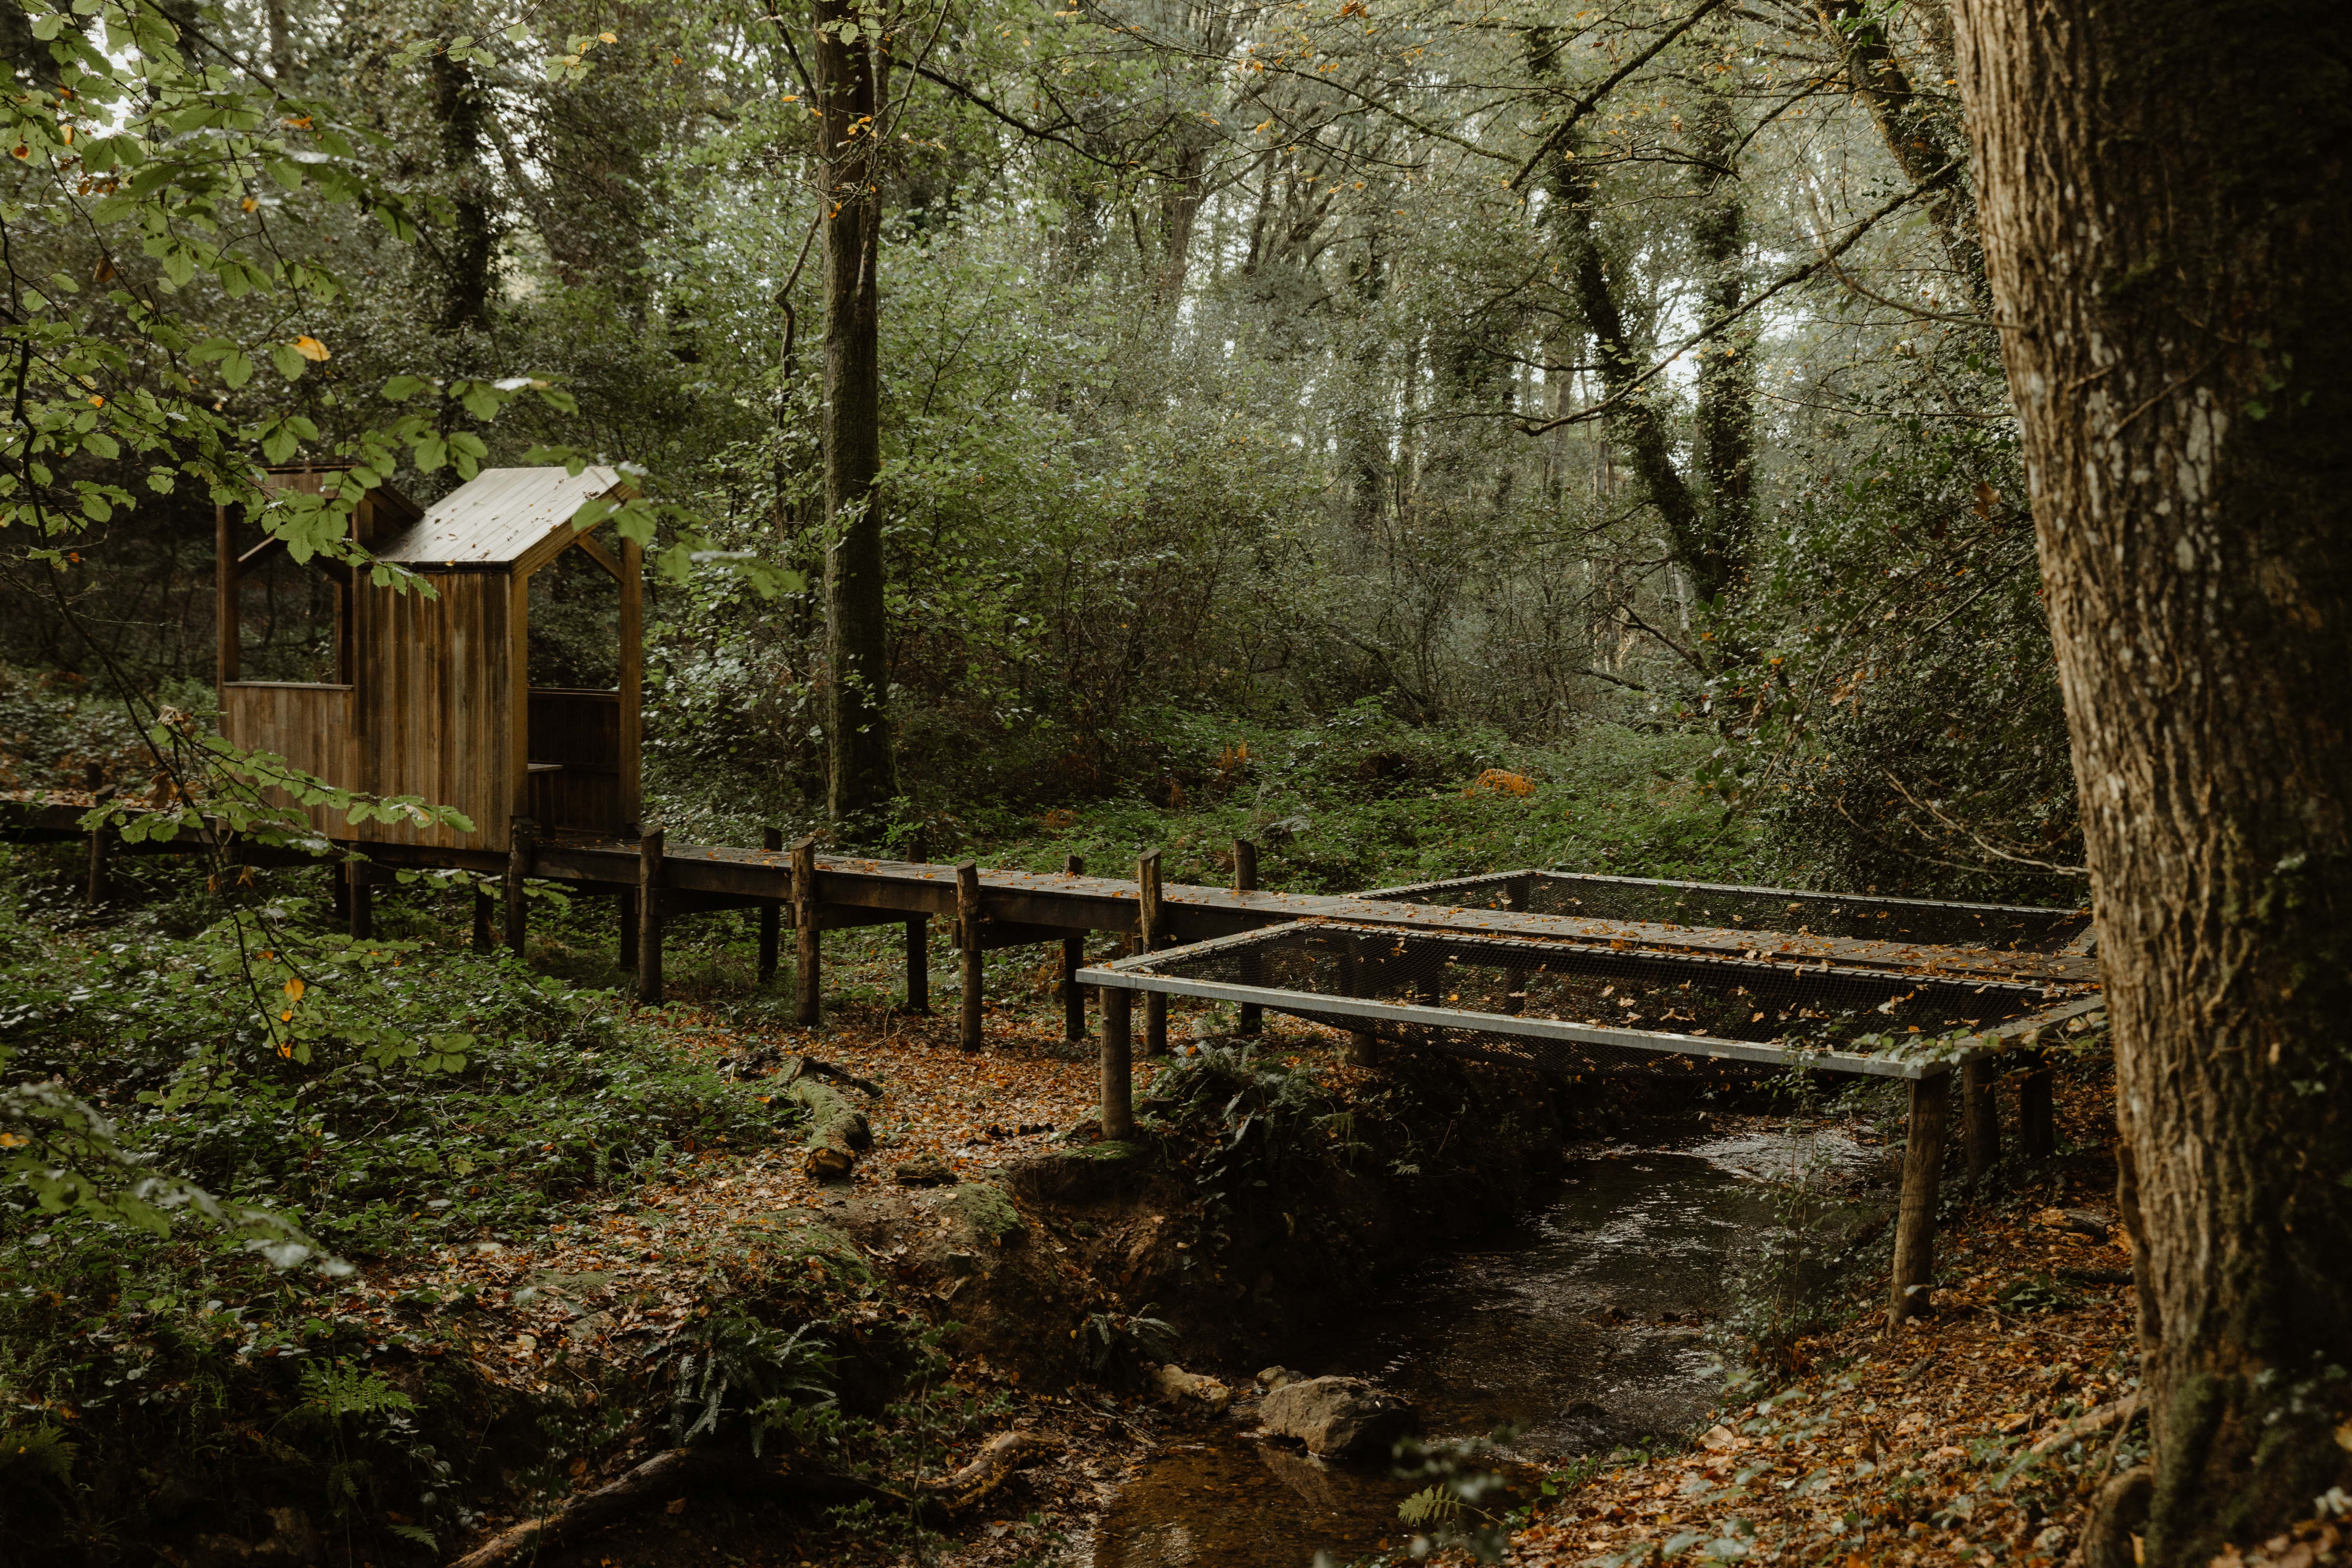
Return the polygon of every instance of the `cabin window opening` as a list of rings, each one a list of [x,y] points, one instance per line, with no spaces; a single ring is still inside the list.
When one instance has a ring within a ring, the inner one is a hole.
[[[621,585],[582,548],[566,549],[532,574],[529,584],[528,681],[533,689],[614,690],[619,685]]]
[[[282,548],[270,548],[245,565],[238,576],[236,599],[240,653],[238,679],[249,681],[324,684],[348,681],[344,593],[335,575],[338,569],[318,561],[297,564]]]

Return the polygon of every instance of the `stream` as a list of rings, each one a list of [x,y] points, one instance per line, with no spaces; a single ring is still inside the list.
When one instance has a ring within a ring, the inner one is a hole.
[[[1841,1138],[1818,1136],[1801,1145],[1767,1134],[1675,1150],[1607,1149],[1570,1162],[1551,1196],[1513,1230],[1433,1258],[1400,1278],[1355,1323],[1328,1333],[1285,1364],[1304,1376],[1340,1373],[1369,1377],[1412,1401],[1432,1440],[1516,1430],[1501,1458],[1527,1462],[1563,1459],[1685,1429],[1711,1409],[1723,1378],[1711,1332],[1741,1250],[1776,1224],[1772,1193],[1756,1177],[1787,1174],[1793,1158],[1853,1167],[1872,1155]],[[1415,1531],[1398,1521],[1396,1502],[1416,1488],[1378,1465],[1327,1465],[1289,1446],[1253,1440],[1231,1422],[1163,1446],[1122,1491],[1097,1534],[1094,1568],[1307,1568],[1320,1551],[1339,1564],[1405,1543]]]

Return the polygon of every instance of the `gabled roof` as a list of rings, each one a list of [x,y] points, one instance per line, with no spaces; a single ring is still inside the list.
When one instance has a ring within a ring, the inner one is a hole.
[[[562,466],[487,469],[430,507],[419,521],[376,550],[379,559],[417,569],[499,569],[537,565],[572,541],[571,517],[587,501],[609,495],[634,496],[635,490],[611,467],[588,467],[575,477]]]

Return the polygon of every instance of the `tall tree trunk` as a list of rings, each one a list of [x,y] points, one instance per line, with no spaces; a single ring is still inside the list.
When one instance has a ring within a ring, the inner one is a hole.
[[[873,132],[883,92],[881,51],[853,0],[816,0],[816,72],[830,208],[823,226],[825,295],[823,441],[830,539],[825,565],[829,679],[827,716],[828,815],[856,829],[870,828],[897,792],[887,701],[887,615],[882,518],[876,485],[880,465],[880,377],[878,347],[879,148]]]
[[[2070,724],[2116,1047],[2119,1120],[2137,1186],[2147,1394],[2157,1452],[2144,1544],[2149,1568],[2181,1568],[2302,1517],[2352,1463],[2333,1435],[2352,1399],[2343,1371],[2352,1320],[2352,1072],[2344,1024],[2352,1008],[2352,179],[2351,8],[2320,0],[1961,0],[1959,69],[1975,148],[1983,227],[2010,385],[2021,418],[2046,592]]]
[[[1200,137],[1188,128],[1174,155],[1171,176],[1163,182],[1160,198],[1160,226],[1164,258],[1157,289],[1160,304],[1171,312],[1181,304],[1184,290],[1194,227],[1206,191],[1203,175],[1206,150]]]
[[[444,52],[434,58],[431,68],[434,110],[438,121],[445,166],[452,182],[453,224],[441,246],[441,327],[446,331],[479,330],[488,327],[496,235],[484,159],[483,104],[471,67]]]
[[[1748,574],[1753,537],[1754,331],[1737,330],[1699,345],[1696,381],[1696,465],[1707,494],[1702,556],[1712,563],[1723,593],[1734,591]],[[1708,319],[1729,317],[1742,303],[1746,281],[1744,207],[1732,162],[1737,154],[1738,129],[1727,95],[1706,89],[1697,115],[1697,150],[1701,155],[1700,200],[1693,233]]]
[[[265,13],[269,64],[272,76],[282,84],[293,68],[294,63],[289,24],[286,0],[267,0]]]
[[[1728,586],[1730,574],[1709,542],[1706,519],[1674,460],[1672,434],[1662,413],[1633,387],[1643,367],[1638,346],[1630,341],[1592,217],[1597,193],[1579,157],[1577,139],[1564,136],[1547,156],[1541,176],[1547,199],[1542,220],[1562,254],[1569,292],[1591,340],[1605,397],[1625,397],[1610,419],[1626,447],[1636,477],[1664,523],[1669,549],[1710,599]],[[1562,46],[1556,29],[1530,28],[1524,40],[1529,73],[1539,79],[1558,74]]]
[[[1350,353],[1354,373],[1342,421],[1343,464],[1349,482],[1349,519],[1358,542],[1368,545],[1378,534],[1393,488],[1387,401],[1391,384],[1381,374],[1386,355],[1378,315],[1386,283],[1387,259],[1383,253],[1384,237],[1376,226],[1365,235],[1361,258],[1351,259],[1348,271],[1355,303],[1357,338]]]
[[[1674,460],[1672,434],[1663,413],[1634,388],[1635,379],[1645,367],[1640,347],[1630,339],[1591,217],[1594,191],[1566,148],[1555,163],[1547,218],[1564,251],[1570,292],[1591,337],[1604,395],[1626,399],[1609,416],[1645,496],[1663,519],[1672,552],[1681,561],[1706,597],[1714,598],[1730,584],[1726,563],[1711,546],[1701,510]]]
[[[1957,136],[1937,117],[1933,101],[1918,92],[1896,56],[1886,30],[1884,13],[1858,0],[1816,0],[1818,16],[1841,53],[1851,89],[1866,103],[1889,151],[1912,183],[1937,193],[1927,208],[1949,262],[1970,299],[1981,305],[1986,297],[1984,258],[1972,195]]]

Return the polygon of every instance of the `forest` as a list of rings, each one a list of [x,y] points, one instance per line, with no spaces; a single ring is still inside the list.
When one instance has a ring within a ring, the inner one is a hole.
[[[0,7],[0,1560],[69,1563],[1362,1563],[2307,1566],[2340,1554],[2352,1506],[2352,1139],[2341,1013],[2352,998],[2352,554],[2340,355],[2352,321],[2352,18],[2308,0],[1601,0],[1587,8],[1369,0],[1097,4],[27,0]],[[563,497],[509,553],[455,560],[500,483]],[[1611,988],[1558,989],[1528,952],[1597,941]],[[1487,908],[1526,951],[1479,959],[1431,909]],[[1381,965],[1365,894],[1411,909]],[[1668,1072],[1600,1026],[1684,1041]],[[1475,1329],[1506,1296],[1555,1313]]]

